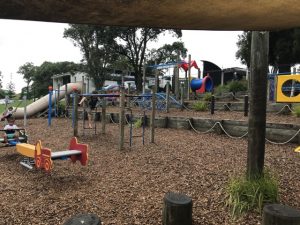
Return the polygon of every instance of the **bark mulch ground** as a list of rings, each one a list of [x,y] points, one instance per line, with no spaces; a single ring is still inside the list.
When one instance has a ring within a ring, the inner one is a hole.
[[[94,135],[92,130],[86,130],[83,137],[81,124],[79,142],[88,143],[90,147],[88,166],[84,167],[77,163],[72,165],[69,161],[54,161],[54,167],[51,174],[36,170],[28,170],[20,165],[21,156],[16,152],[15,147],[0,149],[0,225],[55,225],[62,224],[71,216],[82,213],[96,213],[106,225],[156,225],[162,223],[163,196],[170,191],[183,193],[191,197],[193,201],[193,225],[228,224],[260,224],[261,216],[257,213],[249,213],[237,220],[232,220],[225,205],[226,193],[226,185],[230,177],[245,173],[247,150],[247,139],[231,139],[224,135],[209,134],[201,135],[192,131],[169,129],[156,129],[155,144],[149,144],[149,129],[146,130],[146,138],[144,147],[140,138],[135,138],[131,149],[127,142],[124,151],[118,151],[118,126],[114,124],[107,124],[107,133]],[[265,166],[278,175],[280,184],[280,202],[300,209],[300,185],[298,172],[300,168],[300,155],[292,151],[298,146],[292,144],[280,145],[274,145],[266,144]],[[38,139],[42,140],[43,145],[56,151],[65,149],[72,135],[71,120],[67,119],[54,119],[51,127],[47,127],[47,119],[29,119],[27,131],[30,143],[34,144]],[[127,126],[125,139],[128,143],[129,130]],[[136,129],[133,134],[140,134],[142,129]],[[100,123],[97,121],[99,129],[100,134]],[[16,123],[21,125],[22,121]]]

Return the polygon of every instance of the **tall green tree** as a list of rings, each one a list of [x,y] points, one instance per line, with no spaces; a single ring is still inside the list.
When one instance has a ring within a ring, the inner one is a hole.
[[[12,79],[12,75],[11,74],[10,80],[7,84],[6,89],[7,87],[7,94],[10,99],[14,97],[15,97],[15,85]]]
[[[166,44],[161,47],[157,49],[151,49],[147,55],[147,60],[146,64],[149,65],[154,65],[155,63],[160,64],[177,62],[178,58],[183,59],[187,57],[187,50],[185,47],[183,42],[178,41],[171,44]],[[148,67],[147,72],[153,74],[152,67]]]
[[[157,49],[152,49],[148,54],[148,64],[154,64],[155,62],[158,64],[163,63],[176,62],[178,58],[178,57],[183,59],[187,57],[187,50],[185,47],[183,42],[178,41],[171,44],[166,44],[161,47]]]
[[[290,67],[295,64],[300,62],[300,28],[294,28],[294,29],[275,31],[270,32],[269,43],[270,46],[269,51],[269,63],[273,68],[274,72],[280,72],[278,73],[286,72],[290,72]],[[251,35],[251,32],[247,31],[240,35],[237,43],[238,49],[236,56],[244,64],[249,68],[250,64]]]
[[[35,93],[35,97],[40,97],[47,94],[48,92],[48,87],[53,84],[52,77],[53,75],[70,72],[71,74],[81,70],[82,65],[73,63],[74,62],[59,62],[55,63],[49,62],[45,62],[39,66],[38,65],[35,69],[34,77],[32,78],[33,82],[32,86],[31,84],[31,88]]]
[[[23,78],[26,82],[27,86],[26,87],[26,95],[28,99],[30,97],[29,88],[30,83],[33,79],[34,78],[35,70],[36,69],[33,63],[29,62],[28,62],[21,66],[20,66],[17,73],[23,75]]]
[[[83,55],[83,59],[87,66],[86,68],[89,75],[93,80],[95,84],[96,88],[102,87],[107,76],[107,68],[114,62],[118,59],[118,54],[112,50],[112,47],[115,46],[115,32],[112,28],[108,27],[104,27],[91,25],[80,25],[70,24],[69,28],[65,29],[64,33],[64,37],[72,40],[74,45],[75,46],[79,47]]]
[[[142,89],[143,65],[145,61],[145,57],[147,49],[148,44],[151,42],[156,42],[158,39],[160,34],[163,34],[168,31],[170,33],[175,37],[180,38],[182,34],[181,30],[176,30],[172,29],[172,30],[163,29],[147,28],[125,27],[119,28],[114,28],[117,36],[116,44],[114,47],[115,51],[122,55],[126,57],[133,70],[135,75],[135,79],[137,90],[141,91]]]

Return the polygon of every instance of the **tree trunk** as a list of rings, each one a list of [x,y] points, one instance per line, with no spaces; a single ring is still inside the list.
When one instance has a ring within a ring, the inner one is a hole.
[[[143,76],[140,74],[139,74],[135,76],[136,82],[135,80],[136,86],[136,88],[139,93],[143,91],[143,84],[142,86],[143,80]]]
[[[264,166],[265,144],[266,114],[267,92],[267,84],[268,62],[269,38],[269,32],[263,32],[253,31],[252,34],[251,61],[250,87],[251,87],[249,91],[250,95],[250,106],[248,128],[248,146],[247,169],[247,178],[250,179],[258,177],[262,175]]]

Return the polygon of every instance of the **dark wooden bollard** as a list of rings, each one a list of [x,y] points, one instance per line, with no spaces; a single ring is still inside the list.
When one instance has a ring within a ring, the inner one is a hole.
[[[192,225],[192,199],[185,195],[183,194],[170,192],[165,195],[164,199],[163,216],[163,225]]]
[[[210,107],[211,113],[213,116],[215,109],[215,98],[213,94],[211,97],[211,103]]]
[[[81,214],[74,216],[67,220],[63,225],[101,225],[101,221],[97,215],[93,214]]]
[[[248,95],[245,95],[244,98],[244,116],[247,117],[248,116],[249,104],[249,100]]]
[[[262,225],[300,225],[300,211],[297,210],[288,206],[277,204],[269,204],[264,207],[263,212],[263,220]]]

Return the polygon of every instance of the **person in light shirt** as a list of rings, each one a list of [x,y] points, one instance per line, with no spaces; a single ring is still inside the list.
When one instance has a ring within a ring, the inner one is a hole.
[[[14,117],[10,117],[6,120],[8,120],[8,124],[4,127],[5,132],[4,137],[4,143],[7,144],[8,144],[8,139],[13,139],[17,142],[19,141],[19,137],[16,131],[18,129],[19,129],[17,125],[15,125],[15,119]]]

